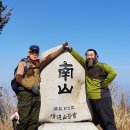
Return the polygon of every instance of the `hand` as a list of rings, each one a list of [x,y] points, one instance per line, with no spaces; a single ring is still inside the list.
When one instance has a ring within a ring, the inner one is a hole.
[[[63,45],[63,48],[68,51],[71,51],[72,49],[73,48],[69,46],[67,42],[66,41]]]
[[[68,46],[68,42],[64,42],[63,45],[63,47]]]
[[[101,88],[103,88],[104,89],[108,87],[106,86],[104,86],[103,81],[101,81],[100,84]]]
[[[31,91],[32,89],[32,93],[36,96],[38,96],[40,92],[38,87],[36,86],[32,86]]]
[[[10,120],[15,120],[13,119],[18,120],[19,120],[19,115],[17,111],[14,113],[13,114],[10,118]]]

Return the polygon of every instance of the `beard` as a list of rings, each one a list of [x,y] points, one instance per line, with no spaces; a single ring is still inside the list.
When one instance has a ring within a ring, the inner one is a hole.
[[[95,61],[93,60],[87,60],[86,64],[88,69],[90,69],[94,67],[95,63]]]

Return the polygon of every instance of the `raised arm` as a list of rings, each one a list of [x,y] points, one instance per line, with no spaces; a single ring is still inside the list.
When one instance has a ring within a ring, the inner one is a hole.
[[[65,46],[64,48],[69,51],[76,60],[85,68],[85,61],[81,56],[80,54],[76,52],[73,48],[69,46]]]
[[[66,46],[66,43],[64,43],[61,48],[60,48],[54,52],[45,57],[41,58],[40,61],[40,70],[41,70],[49,63],[58,56],[64,51],[64,46]]]
[[[107,76],[103,82],[101,82],[102,87],[106,88],[106,86],[107,88],[109,84],[113,81],[117,74],[115,70],[113,68],[106,64],[103,64],[102,66],[104,70],[107,74]]]

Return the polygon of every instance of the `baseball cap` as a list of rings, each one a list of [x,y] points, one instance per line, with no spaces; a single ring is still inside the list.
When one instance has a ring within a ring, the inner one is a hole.
[[[29,48],[29,51],[38,51],[38,53],[40,49],[39,46],[35,45],[31,45]]]

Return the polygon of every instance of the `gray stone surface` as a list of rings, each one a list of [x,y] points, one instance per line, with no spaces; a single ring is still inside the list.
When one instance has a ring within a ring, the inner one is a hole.
[[[69,122],[84,121],[89,120],[91,122],[92,118],[86,96],[85,83],[85,70],[69,52],[65,52],[59,56],[48,65],[45,67],[41,74],[41,82],[40,86],[41,100],[41,107],[40,111],[39,120],[41,122]],[[47,51],[43,56],[47,55],[48,53]],[[50,130],[52,129],[48,129],[46,130]]]
[[[46,123],[40,126],[38,130],[98,130],[94,124],[90,122],[83,122],[81,123]]]

